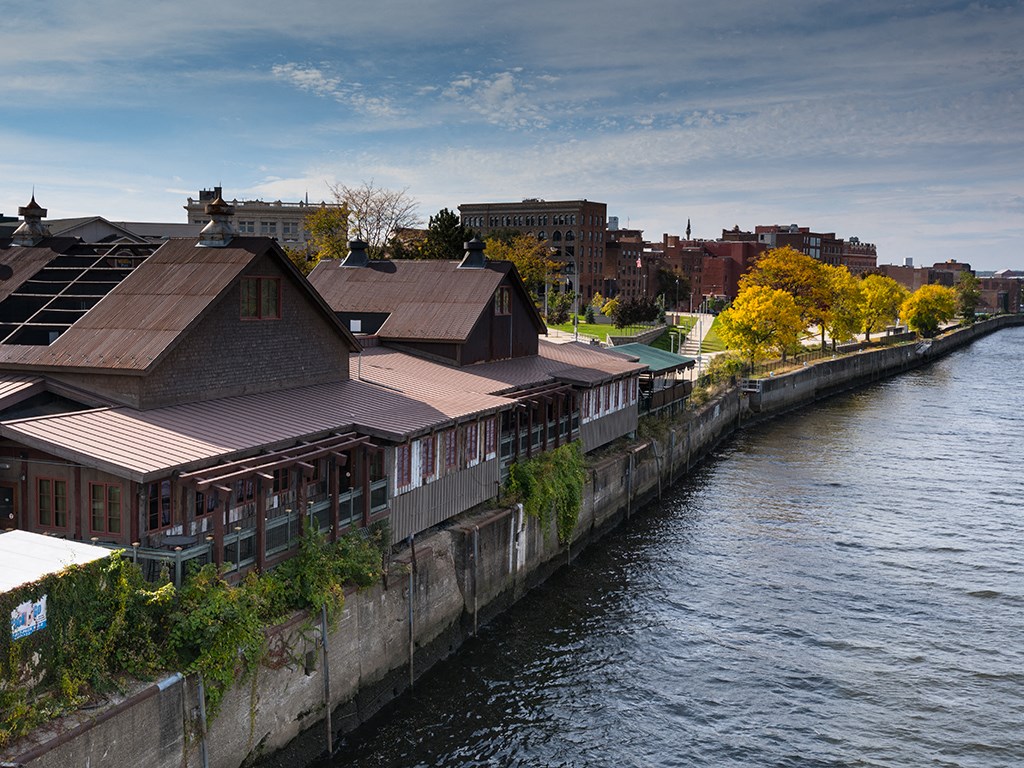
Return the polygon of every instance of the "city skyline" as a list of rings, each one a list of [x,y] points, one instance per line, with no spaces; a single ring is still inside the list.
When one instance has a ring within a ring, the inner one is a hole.
[[[45,9],[25,5],[9,10],[0,55],[6,70],[0,213],[14,215],[33,193],[53,218],[98,215],[114,220],[185,222],[184,199],[219,184],[229,199],[321,200],[334,182],[406,188],[423,217],[464,203],[542,198],[599,200],[622,225],[642,229],[649,240],[682,233],[691,220],[694,237],[716,238],[724,228],[793,223],[878,245],[879,263],[966,261],[979,270],[1024,267],[1020,244],[1024,230],[1024,144],[1020,38],[1024,28],[1022,2],[867,2],[850,6],[793,1],[770,6],[736,0],[707,9],[695,3],[652,0],[630,9],[611,2],[482,4],[459,0],[430,4],[391,1],[351,9],[320,1],[213,6],[187,1],[168,6],[107,1],[87,5],[58,0]]]

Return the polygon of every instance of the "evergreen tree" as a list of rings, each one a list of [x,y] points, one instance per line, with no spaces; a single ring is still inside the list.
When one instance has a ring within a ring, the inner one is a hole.
[[[473,238],[475,234],[472,229],[462,224],[458,216],[446,208],[442,208],[436,216],[430,216],[425,239],[420,244],[418,250],[418,258],[425,259],[448,260],[460,260],[464,255],[464,244]]]

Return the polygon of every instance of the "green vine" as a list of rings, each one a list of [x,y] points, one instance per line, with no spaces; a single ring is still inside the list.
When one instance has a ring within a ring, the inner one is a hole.
[[[253,676],[267,651],[265,629],[297,610],[317,611],[324,605],[333,617],[344,604],[344,585],[369,586],[382,577],[384,552],[390,543],[386,526],[356,532],[330,544],[319,532],[309,530],[301,540],[298,554],[265,574],[250,573],[238,586],[229,584],[223,571],[210,564],[192,573],[179,591],[168,582],[158,587],[145,582],[138,567],[118,554],[86,566],[74,567],[0,596],[0,612],[7,617],[18,604],[47,595],[47,628],[14,641],[8,632],[0,633],[0,748],[49,720],[109,690],[124,690],[127,679],[153,679],[160,671],[177,670],[200,673],[204,679],[209,717],[215,717],[227,688],[239,677]]]
[[[518,461],[510,467],[510,473],[506,488],[513,500],[520,501],[528,515],[539,520],[546,532],[554,519],[559,542],[565,544],[569,542],[578,521],[586,473],[582,450],[578,441],[528,459]]]

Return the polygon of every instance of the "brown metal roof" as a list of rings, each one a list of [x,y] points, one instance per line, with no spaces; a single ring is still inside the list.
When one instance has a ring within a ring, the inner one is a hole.
[[[483,268],[459,268],[459,262],[426,260],[413,261],[403,260],[370,262],[366,267],[344,267],[339,260],[320,261],[308,278],[335,312],[389,313],[388,318],[377,333],[382,339],[464,342],[483,313],[490,310],[492,296],[507,274],[516,274],[512,264],[505,261],[491,261]],[[538,333],[545,330],[537,317]]]
[[[43,379],[33,376],[23,376],[7,374],[0,374],[0,412],[5,409],[45,389]]]
[[[365,348],[359,357],[350,357],[350,376],[396,388],[416,396],[422,393],[461,393],[508,394],[524,388],[559,382],[590,386],[624,376],[636,374],[646,367],[588,345],[571,343],[557,344],[539,339],[538,355],[458,367],[451,367],[384,347]]]
[[[165,243],[49,346],[0,345],[0,364],[40,367],[73,367],[141,373],[149,368],[183,337],[183,333],[205,313],[255,258],[276,250],[273,240],[261,237],[236,237],[224,248],[200,248],[192,238],[171,239]],[[317,294],[309,290],[308,294],[355,350],[359,345]],[[301,279],[288,260],[282,256],[279,262]]]
[[[317,439],[331,433],[351,430],[396,441],[457,421],[511,407],[509,400],[477,393],[429,392],[412,397],[390,389],[359,381],[346,381],[141,411],[124,407],[108,408],[0,423],[0,435],[64,458],[144,482],[164,476],[175,470],[186,471],[251,454],[263,449],[278,448],[300,439]]]

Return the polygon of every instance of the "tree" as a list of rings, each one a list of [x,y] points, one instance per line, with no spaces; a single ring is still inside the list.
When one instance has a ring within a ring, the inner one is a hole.
[[[419,243],[416,256],[421,259],[454,260],[462,259],[465,250],[464,244],[472,239],[475,235],[474,231],[462,224],[458,216],[445,207],[435,216],[430,217],[425,239]]]
[[[827,330],[834,350],[837,341],[846,341],[854,337],[862,327],[862,310],[864,301],[860,282],[854,278],[846,267],[824,265],[823,270],[827,278],[830,297],[829,306],[824,318],[823,330]]]
[[[973,273],[964,269],[960,274],[955,288],[958,298],[958,307],[960,315],[968,322],[973,322],[981,298],[980,281]]]
[[[789,246],[770,250],[760,257],[749,272],[740,279],[740,289],[752,286],[764,286],[786,291],[792,295],[806,326],[813,324],[823,327],[830,300],[828,281],[824,271],[826,265]]]
[[[555,293],[549,302],[547,318],[548,325],[556,325],[568,322],[573,303],[574,295],[570,290],[565,292]]]
[[[305,249],[287,246],[283,246],[283,250],[290,260],[299,270],[304,276],[308,276],[319,260],[319,256],[311,250],[307,253]]]
[[[348,252],[348,210],[344,207],[338,208],[321,205],[310,212],[305,218],[305,226],[308,232],[311,245],[311,257],[314,264],[321,259],[344,259]]]
[[[750,360],[751,368],[756,360],[774,351],[783,356],[786,350],[797,343],[805,324],[793,295],[787,291],[766,286],[751,285],[742,289],[730,307],[719,315],[719,335],[728,346],[739,350]]]
[[[683,274],[674,270],[661,267],[657,272],[657,294],[665,297],[665,303],[677,310],[679,297],[688,297],[690,293],[690,280]]]
[[[365,241],[368,245],[367,253],[374,259],[386,258],[388,244],[399,230],[419,228],[422,223],[417,214],[418,203],[407,194],[407,189],[395,190],[375,186],[372,180],[355,187],[339,183],[330,187],[336,202],[345,207],[349,214],[349,235],[354,239]]]
[[[952,288],[932,284],[923,286],[906,298],[901,307],[900,313],[911,329],[926,337],[936,336],[941,324],[953,318],[957,310],[957,292]]]
[[[892,278],[877,274],[869,274],[861,280],[862,305],[861,310],[861,329],[865,334],[866,340],[870,342],[870,334],[894,322],[900,314],[900,308],[908,293],[905,288]]]
[[[518,233],[508,242],[503,239],[488,237],[485,242],[485,252],[490,259],[511,261],[515,266],[536,304],[550,273],[558,270],[561,265],[548,259],[548,248],[533,235]]]
[[[651,322],[657,320],[662,310],[651,297],[644,296],[638,298],[630,297],[617,301],[610,316],[616,328],[621,328],[638,323]]]

